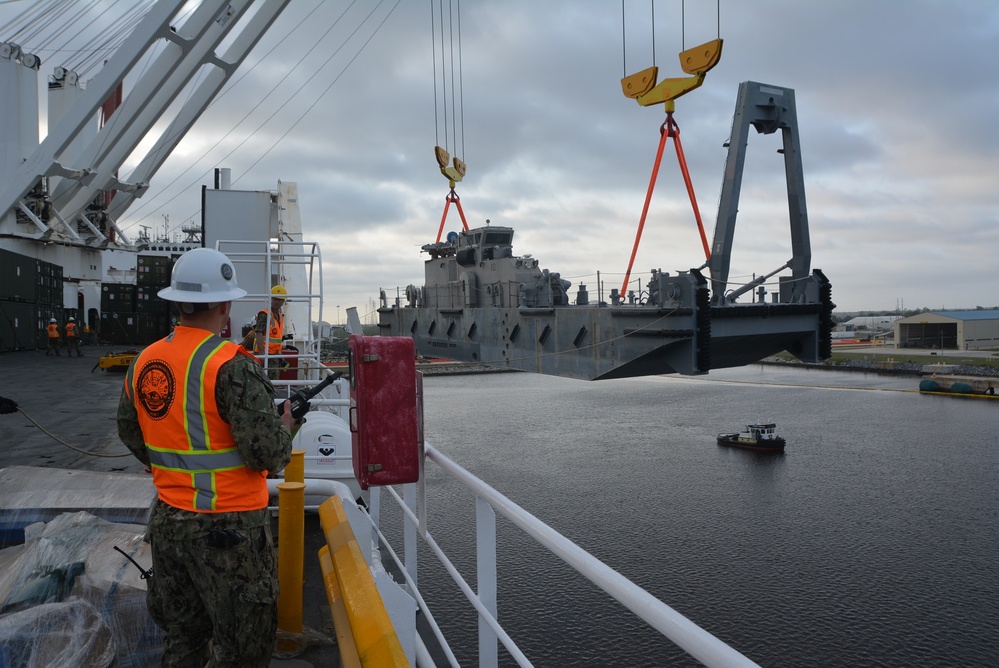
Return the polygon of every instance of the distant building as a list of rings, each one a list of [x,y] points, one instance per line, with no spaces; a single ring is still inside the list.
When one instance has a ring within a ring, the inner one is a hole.
[[[947,311],[922,313],[899,320],[895,323],[895,333],[896,347],[905,348],[924,348],[962,350],[988,350],[999,349],[999,310],[973,310],[971,311]]]
[[[895,322],[901,319],[903,316],[891,315],[880,315],[876,316],[857,316],[841,324],[846,330],[867,330],[884,331],[891,330]]]

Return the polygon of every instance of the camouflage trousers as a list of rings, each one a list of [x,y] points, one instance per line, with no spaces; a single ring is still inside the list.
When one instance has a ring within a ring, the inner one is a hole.
[[[210,525],[200,522],[181,523],[181,529],[150,518],[149,533],[152,550],[153,576],[148,584],[147,605],[151,619],[166,632],[161,666],[172,668],[201,668],[206,667],[245,668],[269,666],[275,643],[277,620],[277,570],[269,522],[247,528],[243,522],[213,521]],[[238,513],[225,513],[215,517],[232,517]],[[154,517],[160,508],[154,507]]]
[[[74,350],[78,356],[82,356],[80,345],[79,337],[73,336],[71,337],[67,336],[66,341],[67,354],[69,357]]]

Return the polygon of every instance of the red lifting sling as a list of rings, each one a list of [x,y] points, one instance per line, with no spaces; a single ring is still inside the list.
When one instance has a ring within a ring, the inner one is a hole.
[[[453,186],[446,198],[446,202],[435,243],[439,244],[449,208],[452,202],[456,205],[459,214],[465,231],[469,230],[461,205],[460,200]]]
[[[652,195],[656,181],[667,138],[673,138],[679,164],[698,227],[706,259],[710,259],[710,251],[704,230],[695,195],[681,144],[679,128],[673,118],[672,112],[667,112],[667,119],[660,128],[661,138],[655,160],[632,252],[621,290],[622,298],[626,295],[631,272],[640,242]]]

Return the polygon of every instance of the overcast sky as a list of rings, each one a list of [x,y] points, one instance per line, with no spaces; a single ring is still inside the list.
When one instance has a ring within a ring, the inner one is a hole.
[[[653,65],[653,33],[660,77],[681,76],[677,52],[721,35],[724,52],[702,87],[677,101],[675,114],[708,237],[713,233],[738,83],[751,80],[795,89],[811,238],[812,265],[830,277],[838,310],[999,307],[999,3],[992,0],[720,0],[687,0],[681,24],[681,0],[656,1],[654,31],[649,1],[627,0],[623,41],[620,0],[465,0],[460,3],[460,93],[452,102],[451,69],[435,68],[430,1],[360,2],[294,0],[236,75],[241,80],[206,113],[123,221],[134,235],[140,224],[162,229],[164,213],[174,227],[200,216],[200,184],[210,184],[213,167],[230,167],[236,189],[275,189],[278,180],[297,182],[306,237],[321,241],[326,262],[327,320],[336,320],[336,306],[356,306],[364,318],[379,291],[423,282],[423,245],[435,238],[449,187],[434,161],[433,148],[438,142],[466,161],[469,172],[456,188],[469,222],[514,226],[516,254],[532,254],[544,266],[594,290],[598,270],[609,288],[618,286],[628,263],[665,115],[662,105],[644,108],[621,94],[620,77]],[[791,258],[780,137],[752,133],[736,230],[731,282],[772,271]],[[705,258],[671,145],[664,157],[633,275],[646,281],[652,267],[672,271],[701,265]],[[441,102],[443,78],[448,79],[447,126]],[[445,230],[460,229],[453,206]],[[452,136],[455,109],[461,122]]]

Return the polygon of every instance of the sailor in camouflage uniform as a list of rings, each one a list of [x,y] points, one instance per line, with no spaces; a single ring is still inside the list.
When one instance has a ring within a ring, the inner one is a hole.
[[[152,549],[153,576],[148,585],[147,604],[151,617],[166,633],[162,667],[268,667],[275,642],[277,619],[277,577],[267,501],[266,473],[283,469],[290,460],[293,419],[286,401],[279,416],[275,408],[273,387],[255,358],[216,335],[229,316],[231,301],[247,294],[237,286],[233,267],[225,255],[210,249],[195,249],[182,256],[173,268],[171,286],[158,293],[164,299],[179,302],[185,320],[168,337],[147,347],[130,366],[117,413],[119,436],[135,456],[152,470],[158,494],[147,529]]]

